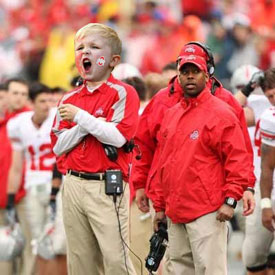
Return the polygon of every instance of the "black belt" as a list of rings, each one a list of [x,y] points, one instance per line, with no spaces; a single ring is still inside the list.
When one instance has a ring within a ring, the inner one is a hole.
[[[105,180],[105,174],[103,173],[95,173],[79,172],[71,170],[68,170],[67,173],[74,176],[82,178],[88,180],[99,180],[97,181]]]

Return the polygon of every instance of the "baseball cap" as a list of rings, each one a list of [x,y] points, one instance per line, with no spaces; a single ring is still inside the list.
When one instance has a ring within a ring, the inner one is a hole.
[[[180,61],[179,68],[180,69],[184,64],[191,63],[195,65],[201,70],[205,72],[207,72],[207,65],[205,59],[199,56],[193,55],[185,55],[183,56],[182,56]]]
[[[203,48],[199,46],[194,44],[188,44],[184,46],[183,46],[178,57],[179,60],[182,56],[191,55],[193,55],[198,56],[206,60],[208,59],[208,58],[207,54]]]

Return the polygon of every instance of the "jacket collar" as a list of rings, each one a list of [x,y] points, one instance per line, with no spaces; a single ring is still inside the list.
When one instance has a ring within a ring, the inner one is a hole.
[[[194,107],[199,105],[200,104],[204,103],[206,101],[212,96],[208,87],[204,87],[206,88],[196,97],[192,98],[188,98],[182,97],[181,101],[181,105],[185,108],[188,106]]]
[[[113,76],[111,73],[109,77],[107,80],[94,90],[93,93],[90,92],[89,91],[87,87],[86,81],[85,80],[82,89],[81,87],[80,94],[82,96],[89,95],[93,94],[95,92],[97,92],[105,94],[111,86],[106,83],[114,83],[114,85],[117,81]]]

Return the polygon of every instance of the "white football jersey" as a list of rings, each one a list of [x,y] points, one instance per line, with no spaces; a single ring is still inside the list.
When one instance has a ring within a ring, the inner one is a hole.
[[[253,165],[254,163],[254,172],[257,179],[256,183],[257,185],[260,179],[261,167],[260,149],[261,145],[260,126],[259,128],[260,119],[262,114],[267,108],[271,106],[271,105],[266,96],[262,95],[255,95],[253,94],[248,97],[247,103],[248,107],[249,107],[253,110],[255,119],[256,126],[248,127],[248,130],[253,148],[254,160]]]
[[[22,150],[24,154],[25,164],[25,188],[27,189],[32,186],[44,184],[51,184],[53,164],[54,164],[56,160],[51,148],[50,134],[56,110],[57,109],[52,109],[50,112],[48,117],[39,128],[36,128],[32,121],[33,111],[25,112],[20,114],[8,122],[7,127],[8,135],[12,141],[13,150]]]
[[[262,143],[266,144],[270,146],[275,146],[275,106],[273,106],[265,110],[261,117],[260,123],[260,127]]]
[[[264,111],[261,117],[260,121],[260,125],[261,141],[263,143],[270,146],[275,146],[275,106],[272,106]],[[275,172],[274,170],[273,177],[273,184],[272,195],[272,199],[275,200]]]

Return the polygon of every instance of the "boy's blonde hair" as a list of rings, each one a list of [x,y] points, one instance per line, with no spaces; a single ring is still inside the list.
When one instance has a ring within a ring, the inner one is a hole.
[[[112,52],[112,54],[119,55],[121,54],[122,48],[122,44],[120,38],[119,38],[117,33],[111,28],[103,24],[97,23],[90,23],[81,28],[76,32],[75,39],[76,40],[78,39],[94,33],[98,33],[107,40],[111,48]]]

